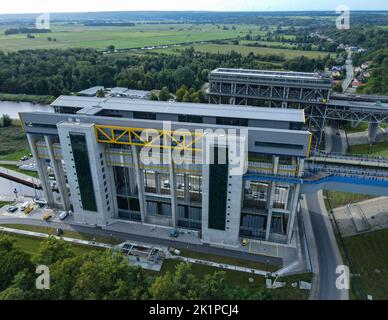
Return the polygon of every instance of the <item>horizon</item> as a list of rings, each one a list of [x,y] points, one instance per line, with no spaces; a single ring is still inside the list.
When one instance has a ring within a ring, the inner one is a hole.
[[[383,0],[371,0],[365,5],[365,1],[359,0],[348,1],[328,0],[323,3],[311,3],[306,0],[294,0],[292,3],[287,0],[264,0],[259,2],[255,0],[214,0],[210,2],[206,0],[198,0],[192,3],[183,3],[177,0],[171,0],[163,3],[157,0],[146,0],[140,3],[130,3],[124,0],[111,0],[108,4],[106,1],[86,0],[80,2],[75,0],[69,0],[64,3],[58,1],[42,0],[37,3],[27,0],[16,0],[12,2],[6,2],[0,3],[0,15],[25,14],[38,14],[43,12],[50,13],[90,13],[113,12],[228,12],[258,12],[262,13],[267,12],[324,12],[331,11],[335,12],[337,7],[341,5],[346,5],[352,11],[388,11],[388,2]]]

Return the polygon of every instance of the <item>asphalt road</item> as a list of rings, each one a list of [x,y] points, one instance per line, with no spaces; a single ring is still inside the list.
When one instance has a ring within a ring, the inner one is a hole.
[[[336,268],[343,263],[334,234],[332,226],[330,221],[322,198],[320,199],[322,193],[316,193],[312,194],[306,194],[306,201],[309,212],[317,249],[319,270],[318,280],[318,284],[317,288],[318,292],[316,298],[319,300],[348,300],[348,290],[338,290],[336,286],[336,280],[338,276],[336,273]],[[341,136],[336,134],[339,132],[339,127],[336,122],[332,127],[327,130],[327,136],[330,140],[328,144],[331,150],[327,151],[342,153],[345,147]]]
[[[96,236],[114,237],[126,241],[140,242],[177,248],[178,249],[185,249],[196,252],[201,253],[211,254],[239,259],[243,260],[254,261],[265,264],[271,264],[280,267],[282,266],[282,258],[254,254],[207,245],[189,244],[180,241],[163,239],[153,237],[136,235],[90,227],[64,223],[60,222],[47,222],[33,219],[23,218],[10,218],[0,217],[0,225],[14,224],[18,224],[40,226],[47,226],[55,228],[59,227],[65,230],[69,230],[89,234]]]
[[[352,82],[354,74],[352,62],[351,56],[351,52],[348,52],[348,57],[345,63],[346,71],[346,77],[343,82],[342,85],[343,92],[345,92],[349,87]]]
[[[336,268],[343,263],[334,235],[330,221],[325,209],[321,208],[318,193],[306,195],[307,208],[308,207],[313,230],[315,237],[318,254],[319,273],[318,278],[318,293],[316,298],[319,300],[336,300],[347,299],[347,292],[342,290],[338,290],[335,284],[338,276],[336,273]]]

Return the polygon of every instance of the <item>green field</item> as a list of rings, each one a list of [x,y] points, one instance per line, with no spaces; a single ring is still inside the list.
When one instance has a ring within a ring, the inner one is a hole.
[[[207,24],[200,25],[180,24],[139,24],[133,27],[100,26],[68,25],[63,25],[57,24],[52,26],[52,32],[44,34],[34,34],[35,39],[27,39],[26,34],[4,35],[4,28],[0,29],[0,50],[7,51],[13,51],[25,49],[60,48],[93,48],[102,50],[106,49],[108,45],[113,45],[118,49],[124,49],[192,42],[226,39],[242,37],[251,30],[253,34],[266,34],[259,30],[257,26],[247,25],[236,25],[236,30],[232,30],[231,25],[228,26],[229,30],[223,30],[223,26]],[[57,39],[54,41],[47,41],[48,37]]]
[[[157,49],[152,51],[156,52],[174,54],[178,54],[182,50],[186,48],[193,47],[196,51],[205,52],[227,54],[233,51],[237,52],[243,55],[247,55],[251,53],[262,55],[282,55],[287,59],[291,59],[296,57],[303,56],[310,58],[315,58],[322,57],[328,54],[328,53],[316,51],[307,51],[287,49],[268,48],[260,47],[252,47],[241,45],[231,45],[233,44],[224,45],[209,43],[203,44],[197,44],[193,45],[181,46],[173,48]]]
[[[122,243],[124,241],[119,239],[111,237],[98,236],[94,236],[84,233],[73,231],[63,230],[62,236],[72,238],[90,241],[94,241],[99,242],[115,245]],[[51,235],[55,235],[55,228],[50,227],[38,226],[23,225],[13,224],[2,225],[5,227],[22,230],[24,230],[41,233],[45,233]]]
[[[28,142],[25,133],[21,127],[18,121],[14,121],[13,125],[9,127],[0,127],[0,160],[5,160],[18,161],[21,157],[29,154],[30,152]]]
[[[357,280],[361,282],[362,288],[365,295],[367,294],[372,295],[374,300],[379,299],[388,300],[388,294],[388,230],[386,229],[360,235],[344,238],[345,244],[349,252],[350,257],[354,265],[356,273],[358,274]]]
[[[342,207],[351,203],[354,203],[366,200],[373,198],[372,196],[344,192],[334,191],[324,191],[324,195],[326,196],[326,200],[329,200],[332,208]],[[327,206],[328,210],[331,206]]]
[[[388,157],[388,141],[383,141],[385,142],[380,142],[373,144],[358,145],[350,146],[348,150],[348,153],[357,154],[363,154],[375,156],[379,156]]]
[[[11,170],[20,173],[30,176],[34,178],[39,178],[39,176],[37,172],[36,171],[24,170],[19,169],[16,165],[6,164],[0,164],[0,166],[9,170]]]
[[[36,95],[16,94],[0,93],[0,101],[5,101],[24,102],[28,102],[36,104],[51,104],[55,99],[55,97],[42,95]]]

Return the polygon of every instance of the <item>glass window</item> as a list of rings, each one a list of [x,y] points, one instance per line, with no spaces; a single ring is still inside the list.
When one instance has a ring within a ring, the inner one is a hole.
[[[72,149],[74,156],[74,161],[76,169],[77,174],[78,184],[80,188],[80,192],[82,203],[83,209],[90,211],[97,211],[97,208],[95,196],[91,171],[90,166],[86,140],[85,136],[81,134],[70,133],[70,137]]]

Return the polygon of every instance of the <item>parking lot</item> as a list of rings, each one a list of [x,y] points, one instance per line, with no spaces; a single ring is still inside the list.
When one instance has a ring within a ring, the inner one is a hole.
[[[33,219],[44,220],[45,215],[51,216],[50,220],[53,220],[57,218],[58,214],[56,211],[46,208],[42,208],[38,205],[34,203],[33,199],[29,198],[25,198],[9,205],[6,205],[0,208],[0,215],[11,218],[28,218]],[[14,212],[9,212],[8,209],[13,206],[17,208]],[[22,210],[25,206],[28,210]],[[29,209],[31,211],[28,213]]]

